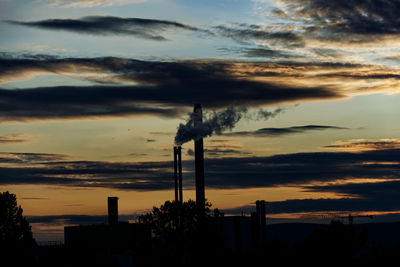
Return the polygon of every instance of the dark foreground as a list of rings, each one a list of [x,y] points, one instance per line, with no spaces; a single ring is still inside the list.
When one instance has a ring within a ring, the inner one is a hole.
[[[154,237],[131,245],[121,242],[111,244],[86,244],[81,246],[59,245],[36,247],[35,260],[32,264],[38,266],[184,266],[207,266],[211,265],[230,266],[273,266],[290,264],[295,265],[306,264],[306,266],[334,266],[347,265],[380,266],[395,262],[400,252],[400,223],[374,223],[359,225],[347,225],[334,221],[329,225],[307,224],[281,224],[266,226],[266,238],[263,243],[245,245],[246,236],[235,235],[230,245],[220,232],[215,231],[217,228],[200,231],[186,240],[171,239],[167,241],[158,239]]]

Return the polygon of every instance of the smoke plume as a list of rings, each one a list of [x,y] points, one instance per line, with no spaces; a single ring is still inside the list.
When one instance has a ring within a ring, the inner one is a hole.
[[[233,129],[239,121],[243,118],[250,120],[259,120],[261,119],[266,120],[275,116],[284,111],[284,109],[280,108],[270,112],[261,109],[255,112],[250,112],[245,108],[236,108],[230,107],[225,110],[209,112],[203,114],[203,123],[195,126],[195,122],[197,114],[193,112],[189,114],[189,118],[185,124],[181,123],[178,128],[175,138],[175,145],[181,145],[192,140],[197,140],[227,131]]]

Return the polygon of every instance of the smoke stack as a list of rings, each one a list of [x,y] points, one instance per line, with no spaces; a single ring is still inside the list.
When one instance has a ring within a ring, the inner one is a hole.
[[[118,224],[118,197],[108,197],[108,224],[110,225],[114,225]]]
[[[204,172],[204,159],[203,138],[194,141],[195,159],[195,174],[196,196],[196,202],[198,206],[204,209],[205,205],[205,195]],[[201,104],[194,104],[194,112],[195,116],[194,121],[194,127],[200,127],[202,123],[202,109]]]
[[[175,202],[178,202],[179,199],[178,194],[178,172],[177,153],[177,148],[175,145],[174,148],[174,179],[175,197]]]
[[[183,197],[182,180],[182,159],[181,150],[181,146],[179,146],[177,147],[178,163],[178,173],[179,191],[179,202],[182,203],[183,201]]]
[[[183,198],[182,179],[182,163],[181,146],[174,146],[174,168],[175,188],[175,201],[178,202],[178,200],[181,204],[183,202]]]

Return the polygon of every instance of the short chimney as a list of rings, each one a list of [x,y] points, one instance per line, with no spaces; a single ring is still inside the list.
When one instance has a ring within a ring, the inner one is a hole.
[[[118,197],[108,197],[108,224],[110,225],[114,225],[118,224]]]

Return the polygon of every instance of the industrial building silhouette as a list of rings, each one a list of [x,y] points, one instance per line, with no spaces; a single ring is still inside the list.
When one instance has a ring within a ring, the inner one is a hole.
[[[123,247],[136,246],[141,243],[146,244],[151,244],[151,229],[146,228],[142,223],[131,223],[118,221],[118,211],[116,210],[118,198],[114,197],[108,197],[108,224],[81,225],[79,226],[68,226],[64,227],[64,235],[65,245],[70,246],[92,246],[115,247]],[[213,227],[221,229],[220,237],[223,241],[224,248],[237,250],[242,252],[262,246],[265,241],[266,228],[265,211],[265,201],[256,201],[256,211],[249,216],[224,216],[218,219]]]

